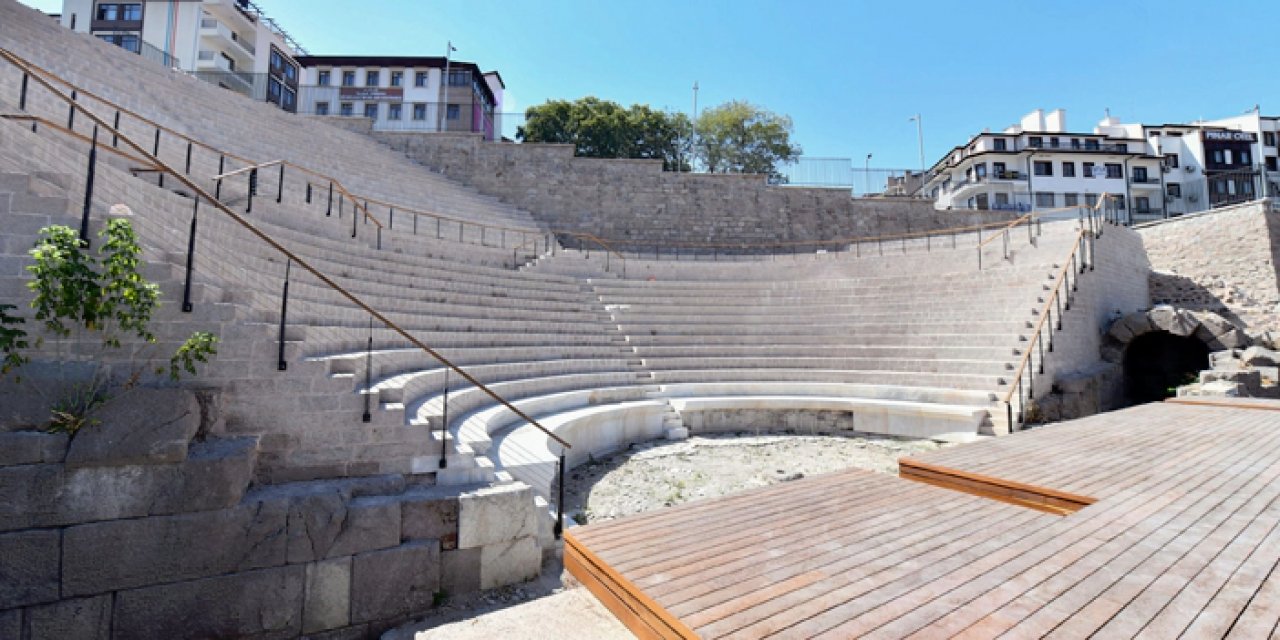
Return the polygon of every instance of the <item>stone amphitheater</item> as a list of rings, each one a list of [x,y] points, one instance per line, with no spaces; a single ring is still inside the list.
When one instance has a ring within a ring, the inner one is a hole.
[[[55,223],[95,231],[114,218],[128,218],[143,242],[146,277],[159,285],[163,304],[153,325],[162,352],[196,330],[219,336],[218,355],[182,385],[155,383],[100,411],[98,424],[71,437],[42,431],[54,366],[67,344],[50,336],[34,348],[22,380],[0,379],[0,638],[372,637],[433,609],[443,598],[527,581],[555,556],[639,637],[923,635],[998,635],[996,626],[945,626],[941,614],[915,625],[846,627],[888,601],[844,600],[797,622],[736,621],[766,599],[814,587],[784,572],[733,582],[764,588],[755,595],[724,593],[719,609],[695,610],[665,599],[659,561],[644,574],[636,557],[728,558],[688,549],[690,531],[758,527],[765,505],[792,503],[817,517],[947,524],[952,506],[972,510],[936,543],[986,561],[973,524],[1007,525],[1007,534],[1117,509],[1107,491],[1084,482],[1093,466],[1137,460],[1168,422],[1191,443],[1195,425],[1239,425],[1232,443],[1273,442],[1280,425],[1267,401],[1238,399],[1274,393],[1277,363],[1268,360],[1280,304],[1275,271],[1280,222],[1267,200],[1141,229],[1129,229],[1110,204],[1019,218],[997,212],[940,212],[924,201],[849,197],[848,192],[770,187],[758,176],[688,176],[660,172],[660,163],[579,159],[565,146],[492,144],[467,135],[375,134],[357,120],[298,117],[194,79],[90,37],[72,33],[12,0],[0,0],[0,301],[17,304],[32,332],[25,266],[39,229]],[[558,493],[565,471],[636,442],[737,430],[868,433],[965,443],[905,468],[901,479],[857,474],[815,478],[733,498],[701,520],[662,525],[639,516],[637,530],[564,526]],[[1127,351],[1147,333],[1202,341],[1216,368],[1184,391],[1220,398],[1133,408],[1048,427],[1035,425],[1124,407]],[[1197,571],[1233,577],[1249,568],[1249,598],[1206,595],[1197,610],[1247,621],[1224,629],[1251,638],[1276,620],[1277,501],[1249,517],[1249,546],[1202,558]],[[1066,607],[980,614],[1038,636],[1069,624],[1156,619],[1165,608],[1132,607],[1099,621]],[[890,600],[923,612],[943,601],[920,561],[898,561],[920,588]],[[1083,577],[1044,596],[1036,580],[1010,576],[1001,587],[1060,604]],[[1039,559],[1034,570],[1060,575],[1090,553],[1077,548]],[[101,356],[112,373],[129,372],[145,344]],[[1259,449],[1251,472],[1263,483],[1280,459]],[[824,574],[823,580],[867,581],[886,570]],[[1108,537],[1151,534],[1136,517]],[[1102,587],[1148,575],[1124,565]],[[884,495],[915,508],[891,517]],[[1192,464],[1208,451],[1171,452]],[[827,508],[837,485],[847,508]],[[797,553],[764,546],[756,558]],[[860,548],[855,536],[827,551]],[[1048,471],[1068,459],[1075,473]]]

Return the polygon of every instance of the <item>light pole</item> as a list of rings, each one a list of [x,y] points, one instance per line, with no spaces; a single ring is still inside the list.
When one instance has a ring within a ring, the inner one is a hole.
[[[457,50],[452,45],[448,40],[446,52],[446,65],[444,69],[444,74],[442,78],[442,84],[444,88],[443,95],[443,103],[438,111],[438,119],[437,132],[443,131],[443,125],[445,113],[448,105],[449,81],[449,75],[451,59],[451,53]]]
[[[693,95],[693,108],[691,121],[690,156],[690,172],[694,171],[694,156],[696,152],[696,122],[698,115],[697,105],[699,85],[696,79],[692,87]]]
[[[922,116],[918,113],[908,120],[910,121],[915,121],[917,125],[919,156],[922,180],[926,169],[925,164],[925,160],[922,129]]]
[[[864,163],[864,197],[869,193],[869,163],[872,157],[873,153],[867,153]]]

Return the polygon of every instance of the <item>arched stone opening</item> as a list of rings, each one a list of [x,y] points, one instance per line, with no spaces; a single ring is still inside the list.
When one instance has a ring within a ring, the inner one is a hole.
[[[1210,367],[1209,352],[1246,347],[1252,342],[1244,331],[1226,319],[1211,312],[1197,312],[1161,305],[1147,311],[1137,312],[1118,319],[1112,324],[1104,339],[1101,354],[1104,361],[1121,367],[1123,374],[1122,405],[1157,401],[1175,395],[1176,387],[1193,381],[1198,372]]]
[[[1139,404],[1163,400],[1176,395],[1176,387],[1196,381],[1199,372],[1209,367],[1209,347],[1202,341],[1194,337],[1180,336],[1164,331],[1153,331],[1134,338],[1127,346],[1123,355],[1124,397],[1127,404]]]

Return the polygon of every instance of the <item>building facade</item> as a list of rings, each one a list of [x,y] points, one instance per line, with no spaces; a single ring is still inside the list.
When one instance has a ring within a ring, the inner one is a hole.
[[[483,133],[486,140],[495,140],[501,133],[500,109],[504,84],[497,71],[483,72],[475,63],[434,57],[356,56],[308,56],[299,56],[302,81],[299,96],[299,112],[312,115],[371,118],[375,131],[442,131]]]
[[[1176,216],[1280,194],[1277,138],[1280,134],[1280,118],[1262,116],[1255,112],[1234,118],[1188,124],[1124,124],[1108,115],[1089,133],[1070,133],[1063,110],[1046,113],[1038,109],[999,133],[983,132],[950,151],[932,167],[923,191],[939,209],[1005,209],[1026,211],[1078,206],[1095,201],[1098,194],[1110,194],[1126,217],[1135,222]]]
[[[192,73],[202,79],[257,99],[273,103],[288,111],[296,111],[301,71],[295,56],[303,50],[285,31],[250,0],[153,0],[126,2],[96,0],[64,0],[60,22],[64,27],[87,33],[175,68]]]

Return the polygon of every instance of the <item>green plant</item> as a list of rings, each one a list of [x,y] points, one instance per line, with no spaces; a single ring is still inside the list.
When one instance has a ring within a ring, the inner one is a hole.
[[[95,257],[73,229],[58,224],[42,228],[31,252],[32,264],[25,268],[33,277],[27,285],[34,295],[30,305],[46,334],[57,339],[57,364],[63,395],[52,402],[49,430],[73,433],[93,422],[87,417],[95,407],[111,400],[112,382],[104,372],[103,362],[106,351],[122,348],[122,339],[131,336],[150,346],[157,342],[149,327],[154,312],[160,306],[159,287],[140,274],[141,252],[137,236],[128,219],[111,219],[99,235],[102,239]],[[198,363],[206,363],[217,351],[217,336],[200,330],[192,334],[169,359],[168,367],[155,367],[155,373],[176,382],[185,374],[196,375]],[[2,375],[30,361],[19,351],[29,347],[25,331],[14,327],[25,320],[7,313],[13,305],[0,305],[0,350],[4,355]],[[135,387],[153,354],[142,353],[134,360],[142,362],[127,377],[114,383],[124,393]],[[87,381],[80,380],[72,384],[67,380],[66,365],[70,361],[88,361],[92,369]],[[43,337],[37,337],[36,344],[43,344]]]

